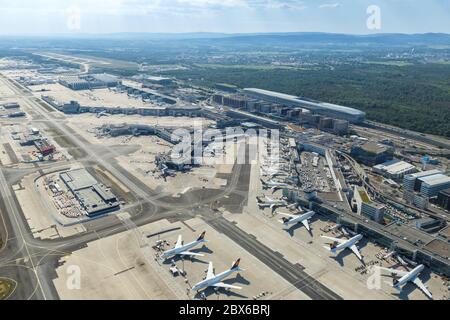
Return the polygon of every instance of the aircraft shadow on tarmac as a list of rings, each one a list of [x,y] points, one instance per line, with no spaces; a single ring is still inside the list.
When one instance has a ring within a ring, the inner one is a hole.
[[[409,282],[403,286],[402,290],[398,292],[398,291],[392,294],[402,300],[410,300],[409,297],[410,294],[415,291],[419,291],[422,292],[413,283]],[[430,270],[424,270],[420,275],[419,279],[420,278],[425,285],[427,282],[431,277]],[[392,286],[392,282],[389,280],[385,281],[391,286]],[[428,300],[432,300],[424,294],[422,293],[424,297],[428,299]],[[392,279],[389,275],[385,275],[385,277]]]
[[[284,229],[292,238],[294,235],[295,230],[303,228],[307,232],[309,233],[312,238],[313,234],[314,227],[312,226],[315,221],[320,220],[320,219],[315,216],[314,216],[309,219],[310,231],[307,230],[305,226],[301,223],[298,223],[289,227]]]
[[[348,256],[352,255],[357,259],[359,260],[349,248],[345,248],[347,249],[342,250],[336,255],[335,256],[331,255],[330,257],[339,263],[339,265],[343,267],[344,265],[344,258]],[[357,244],[357,246],[360,252],[361,252],[361,249],[365,247],[367,245],[368,241],[364,239],[361,239]],[[360,261],[361,264],[365,266],[364,257],[363,253],[361,253],[363,259],[363,261]]]
[[[173,263],[182,262],[184,259],[185,263],[187,261],[194,263],[209,264],[209,262],[207,261],[201,260],[205,258],[203,257],[187,256],[183,258],[179,255],[172,257],[165,260],[163,262],[164,265],[170,265]],[[206,253],[211,254],[214,252],[205,246],[199,249],[193,250],[190,251],[197,253]]]

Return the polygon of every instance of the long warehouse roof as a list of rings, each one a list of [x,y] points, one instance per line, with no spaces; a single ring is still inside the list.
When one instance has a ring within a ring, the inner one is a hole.
[[[443,184],[450,183],[450,177],[447,176],[443,174],[435,174],[437,175],[428,176],[420,179],[422,182],[426,184],[431,186],[435,186]]]
[[[315,102],[304,100],[296,96],[281,93],[262,89],[254,88],[245,88],[243,92],[253,93],[270,96],[276,98],[304,105],[307,109],[308,106],[314,109],[320,109],[331,110],[340,112],[356,116],[365,116],[365,113],[359,110],[352,108],[324,102]]]

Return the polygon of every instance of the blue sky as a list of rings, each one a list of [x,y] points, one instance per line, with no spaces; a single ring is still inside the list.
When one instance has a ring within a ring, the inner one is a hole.
[[[95,33],[136,32],[215,32],[236,33],[259,32],[291,32],[304,31],[364,34],[379,32],[387,33],[392,32],[410,33],[441,32],[450,33],[450,0],[273,0],[13,0],[0,0],[0,34],[6,35],[21,34]],[[368,15],[366,11],[369,5],[377,5],[381,11],[381,30],[369,30],[366,25]]]

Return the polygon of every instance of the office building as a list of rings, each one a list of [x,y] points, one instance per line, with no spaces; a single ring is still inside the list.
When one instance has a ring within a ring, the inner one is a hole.
[[[443,173],[439,170],[435,169],[432,170],[424,171],[411,174],[405,175],[403,182],[403,186],[405,190],[412,191],[420,191],[421,183],[422,182],[421,178],[434,175],[437,174],[441,174]]]
[[[450,188],[450,177],[443,174],[437,174],[435,175],[430,176],[422,178],[421,177],[422,182],[420,190],[420,193],[425,197],[429,198],[437,196],[439,192],[448,188]]]
[[[356,186],[354,188],[353,198],[356,204],[357,208],[357,214],[365,216],[377,222],[382,224],[384,221],[385,209],[386,209],[384,205],[375,202],[371,200],[364,188]]]
[[[393,158],[394,149],[391,147],[380,144],[370,142],[362,145],[354,145],[351,149],[351,154],[355,159],[364,164],[369,166],[373,166],[387,161]]]
[[[450,188],[440,191],[438,194],[437,200],[437,204],[444,209],[450,211]]]

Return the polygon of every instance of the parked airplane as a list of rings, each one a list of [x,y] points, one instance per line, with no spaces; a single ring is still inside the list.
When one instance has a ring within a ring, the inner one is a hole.
[[[235,289],[239,290],[243,288],[223,283],[222,280],[234,273],[241,271],[245,271],[239,267],[240,258],[233,263],[231,268],[217,275],[214,274],[214,270],[213,263],[210,261],[207,273],[206,278],[198,283],[192,287],[191,291],[198,291],[202,289],[205,289],[209,287],[219,288],[223,288],[228,290]]]
[[[107,117],[110,115],[104,111],[101,112],[97,113],[96,117],[99,118],[103,116]]]
[[[260,172],[262,176],[273,176],[271,177],[280,176],[287,176],[287,173],[284,171],[279,169],[275,169],[270,167],[269,168],[261,167]]]
[[[290,186],[286,183],[278,182],[276,182],[272,180],[268,182],[266,182],[262,179],[261,178],[261,182],[264,190],[269,189],[269,188],[273,190],[276,188],[281,188]]]
[[[162,253],[161,258],[166,259],[170,257],[178,255],[185,256],[203,256],[203,254],[196,253],[189,251],[191,249],[198,246],[199,245],[207,242],[205,238],[206,231],[204,231],[196,240],[185,245],[183,245],[182,237],[180,234],[174,248],[168,250]]]
[[[285,228],[289,228],[292,225],[294,225],[298,223],[302,223],[309,232],[311,231],[308,220],[312,218],[315,214],[315,212],[314,211],[310,211],[308,212],[303,214],[297,215],[292,215],[284,213],[279,213],[288,217],[288,218],[283,217],[281,221],[283,224]]]
[[[403,287],[409,282],[411,282],[417,286],[425,295],[431,299],[433,299],[431,292],[427,288],[424,284],[419,278],[420,273],[425,269],[424,265],[420,265],[408,272],[399,270],[392,269],[380,267],[377,268],[384,270],[391,273],[391,275],[393,278],[393,288],[398,289],[396,290],[402,291]]]
[[[328,245],[330,247],[324,246],[325,249],[336,255],[338,252],[343,250],[347,248],[351,250],[357,256],[359,260],[363,261],[363,259],[356,245],[356,243],[360,241],[363,237],[361,234],[359,234],[349,239],[342,239],[325,236],[322,235],[321,237],[329,240],[334,241]]]
[[[266,208],[268,207],[273,210],[272,211],[277,207],[289,206],[285,200],[279,199],[278,200],[269,198],[270,197],[266,197],[267,201],[262,201],[258,198],[257,197],[258,205],[261,208]]]

